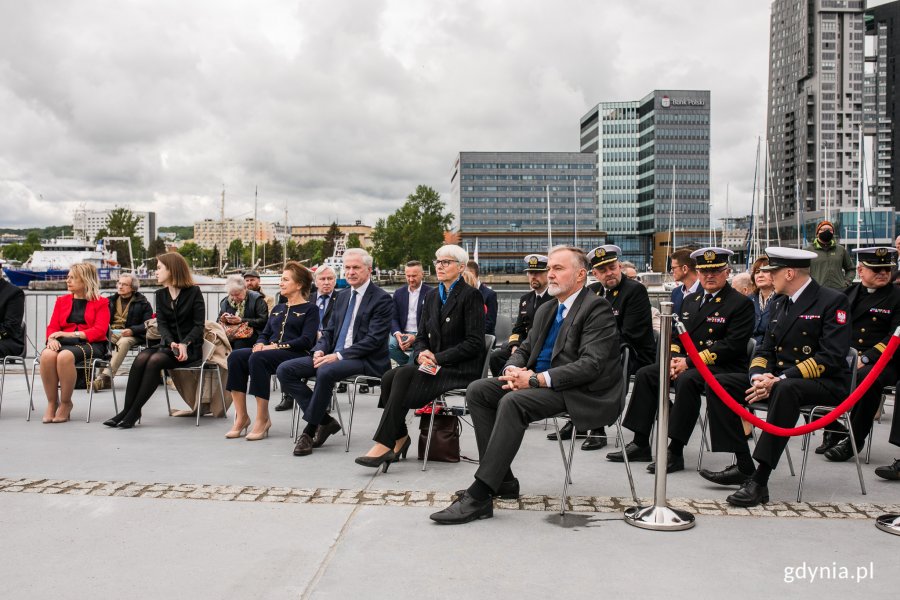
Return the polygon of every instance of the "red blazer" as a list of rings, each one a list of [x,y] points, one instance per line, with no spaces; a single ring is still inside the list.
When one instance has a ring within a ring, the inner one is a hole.
[[[104,297],[88,302],[85,311],[85,317],[86,325],[75,324],[66,322],[71,311],[74,297],[71,293],[57,298],[46,332],[47,336],[58,331],[69,332],[81,331],[85,333],[87,342],[101,342],[106,341],[110,322],[109,303],[108,299]]]

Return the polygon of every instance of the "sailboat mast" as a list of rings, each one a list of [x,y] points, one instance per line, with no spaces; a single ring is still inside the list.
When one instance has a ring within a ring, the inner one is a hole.
[[[258,223],[257,219],[258,215],[258,185],[255,189],[254,206],[253,229],[252,250],[251,265],[255,266],[256,260],[256,254],[258,234]]]
[[[548,254],[552,246],[552,236],[551,221],[550,204],[549,185],[546,186],[547,202],[547,220],[548,242]]]
[[[218,257],[218,270],[221,275],[223,267],[223,253],[225,250],[225,188],[223,183],[223,188],[221,196],[220,211],[220,239]]]
[[[574,177],[573,191],[574,189],[574,203],[575,207],[574,212],[574,247],[578,247],[578,234],[577,230],[578,222],[578,218],[577,179],[577,174]]]

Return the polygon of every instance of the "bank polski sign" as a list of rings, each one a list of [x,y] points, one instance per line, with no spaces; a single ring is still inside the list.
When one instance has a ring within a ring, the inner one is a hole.
[[[704,100],[700,98],[682,97],[671,98],[667,95],[664,95],[661,99],[661,106],[664,108],[668,108],[672,106],[704,106],[705,104]]]

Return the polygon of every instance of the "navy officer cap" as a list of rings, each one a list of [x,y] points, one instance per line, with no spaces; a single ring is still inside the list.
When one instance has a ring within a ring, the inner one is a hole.
[[[531,254],[524,258],[526,265],[525,272],[543,272],[549,270],[548,263],[548,257],[543,255]]]
[[[817,254],[811,251],[782,247],[766,247],[765,253],[769,260],[768,266],[763,266],[759,268],[764,271],[772,271],[784,268],[809,268],[812,260],[817,258]]]
[[[611,263],[619,259],[619,254],[621,254],[621,248],[615,245],[608,244],[597,247],[590,251],[588,255],[592,269],[603,265]]]
[[[729,266],[729,258],[734,253],[730,250],[717,247],[706,247],[692,252],[690,256],[696,260],[696,269],[721,269]]]
[[[893,247],[871,247],[866,248],[854,249],[853,252],[857,254],[859,262],[864,266],[871,268],[886,267],[894,267],[896,263],[894,255],[898,253]]]

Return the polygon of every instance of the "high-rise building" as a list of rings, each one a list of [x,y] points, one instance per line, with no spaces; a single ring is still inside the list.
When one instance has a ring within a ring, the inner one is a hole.
[[[810,218],[833,217],[843,208],[855,207],[859,196],[860,129],[863,110],[864,0],[773,0],[771,9],[767,127],[768,147],[768,182],[774,196],[777,225],[788,239],[796,235],[796,223]]]
[[[597,164],[594,154],[575,152],[460,152],[453,163],[450,176],[451,192],[450,208],[455,218],[459,233],[459,243],[473,254],[477,245],[481,270],[486,273],[517,273],[522,271],[524,256],[531,253],[545,253],[548,249],[548,202],[553,244],[575,244],[583,249],[589,250],[605,242],[605,236],[598,229],[597,188]]]
[[[873,177],[867,183],[871,191],[870,198],[874,206],[889,206],[900,211],[900,189],[893,184],[893,173],[900,172],[900,101],[898,95],[900,78],[900,0],[869,8],[865,12],[865,53],[863,109],[866,136],[872,141],[867,146],[872,155],[866,162],[875,167]]]
[[[710,113],[710,92],[698,90],[655,90],[640,100],[601,102],[580,118],[580,149],[586,153],[595,153],[599,166],[599,228],[607,232],[609,242],[621,247],[625,258],[644,268],[651,264],[655,271],[663,269],[673,229],[676,245],[705,245],[709,231]]]
[[[265,244],[285,236],[284,228],[278,224],[246,218],[242,219],[227,218],[223,221],[210,219],[194,222],[194,242],[205,249],[212,249],[217,246],[221,252],[223,247],[227,249],[233,240],[241,240],[244,245],[252,245],[255,236],[257,244]]]
[[[73,229],[76,235],[83,235],[85,239],[92,241],[97,238],[99,232],[106,229],[110,213],[115,209],[90,210],[79,208],[74,211],[73,220]],[[138,218],[135,235],[141,238],[144,248],[148,248],[151,242],[156,239],[156,212],[140,212],[132,211],[132,215]]]

